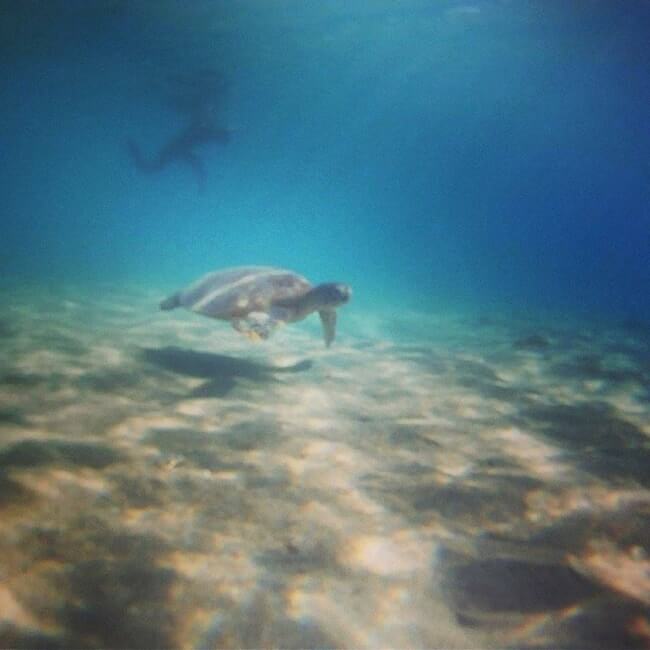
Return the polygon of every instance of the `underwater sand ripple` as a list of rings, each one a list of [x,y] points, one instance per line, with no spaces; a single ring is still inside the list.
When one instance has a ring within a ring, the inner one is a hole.
[[[466,318],[404,314],[402,320],[342,319],[340,341],[326,351],[312,326],[285,328],[264,345],[251,346],[224,326],[182,315],[172,322],[153,311],[158,293],[107,289],[107,300],[67,290],[64,301],[34,291],[17,299],[0,329],[8,360],[0,379],[0,450],[3,526],[0,646],[96,647],[389,646],[497,647],[533,644],[587,646],[608,611],[614,612],[607,638],[628,647],[648,639],[649,492],[642,468],[648,456],[647,368],[629,336],[622,345],[613,331],[591,328],[587,334],[537,327],[495,320],[480,327]],[[536,586],[564,595],[562,601],[536,598],[525,591]],[[596,592],[610,610],[589,603]]]

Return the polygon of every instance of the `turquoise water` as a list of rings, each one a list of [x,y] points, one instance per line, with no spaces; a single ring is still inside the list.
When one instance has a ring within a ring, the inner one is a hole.
[[[633,648],[650,644],[649,479],[650,437],[650,133],[648,129],[650,3],[534,0],[409,1],[32,0],[0,3],[0,177],[2,188],[0,355],[0,647],[276,647]],[[208,272],[239,265],[272,265],[293,270],[314,282],[346,282],[355,293],[338,312],[337,339],[326,349],[317,315],[276,330],[269,340],[255,345],[224,323],[182,310],[160,312],[159,301]]]
[[[359,287],[358,298],[365,307],[384,298],[432,309],[449,304],[558,308],[618,317],[647,317],[648,255],[648,146],[645,111],[649,96],[645,43],[649,18],[644,2],[620,7],[598,2],[484,2],[466,3],[415,1],[402,3],[279,2],[195,3],[93,2],[4,3],[2,152],[4,232],[3,272],[16,276],[185,282],[204,271],[238,264],[269,263],[294,268],[317,280],[343,279]],[[234,131],[228,146],[205,146],[206,190],[201,196],[188,165],[176,164],[152,176],[139,175],[125,152],[129,137],[151,155],[184,126],[186,117],[169,107],[168,98],[183,87],[173,79],[212,70],[226,86],[211,97],[219,123]]]

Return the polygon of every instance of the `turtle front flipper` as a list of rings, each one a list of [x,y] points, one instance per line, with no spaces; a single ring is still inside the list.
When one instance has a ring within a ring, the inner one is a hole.
[[[252,341],[257,342],[268,339],[274,330],[280,323],[268,314],[263,312],[251,312],[246,318],[236,319],[232,319],[232,325],[235,330],[244,335]]]
[[[330,346],[335,337],[337,315],[335,309],[329,309],[325,310],[319,310],[319,316],[320,316],[325,344],[328,348]]]

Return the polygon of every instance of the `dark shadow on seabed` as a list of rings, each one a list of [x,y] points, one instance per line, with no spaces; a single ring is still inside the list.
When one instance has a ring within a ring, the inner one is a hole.
[[[27,439],[18,442],[0,452],[0,470],[16,467],[23,468],[57,465],[102,469],[121,460],[121,455],[109,446],[52,439],[47,440]]]
[[[574,405],[557,404],[530,406],[516,418],[516,422],[537,432],[566,451],[578,466],[590,473],[614,484],[638,483],[646,488],[650,486],[650,443],[646,434],[637,426],[623,417],[615,408],[604,402],[593,401]]]
[[[622,648],[633,649],[646,647],[643,639],[635,633],[634,623],[647,614],[647,609],[632,599],[623,598],[562,563],[494,557],[471,558],[442,547],[439,554],[443,577],[442,582],[452,610],[461,625],[475,629],[496,627],[509,628],[512,641],[507,647],[528,648],[596,649]],[[536,622],[532,625],[530,615],[537,616]]]
[[[238,379],[242,379],[258,382],[275,382],[275,373],[300,372],[310,369],[313,363],[307,359],[286,367],[275,367],[248,360],[221,354],[193,351],[171,346],[163,348],[145,348],[140,352],[145,361],[171,372],[191,377],[209,379],[193,391],[191,397],[224,397],[235,387]]]
[[[0,647],[57,649],[62,648],[82,648],[169,647],[173,646],[174,612],[170,605],[170,592],[180,579],[172,569],[158,566],[158,560],[167,548],[162,540],[150,535],[137,535],[117,530],[100,517],[82,516],[65,528],[49,522],[33,528],[24,539],[24,549],[32,552],[40,563],[50,563],[50,573],[44,573],[46,587],[43,596],[31,596],[34,602],[42,606],[41,598],[48,598],[48,616],[60,630],[49,634],[6,624],[0,628]],[[49,580],[54,580],[61,601],[54,605],[49,590]]]

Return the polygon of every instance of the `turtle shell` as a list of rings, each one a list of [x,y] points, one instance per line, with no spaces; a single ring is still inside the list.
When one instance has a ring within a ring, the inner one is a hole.
[[[241,267],[212,272],[204,276],[178,294],[178,301],[181,306],[211,318],[229,320],[245,317],[252,312],[268,312],[274,303],[280,301],[284,302],[301,296],[312,287],[305,278],[287,270],[271,267],[255,266],[257,267]]]

